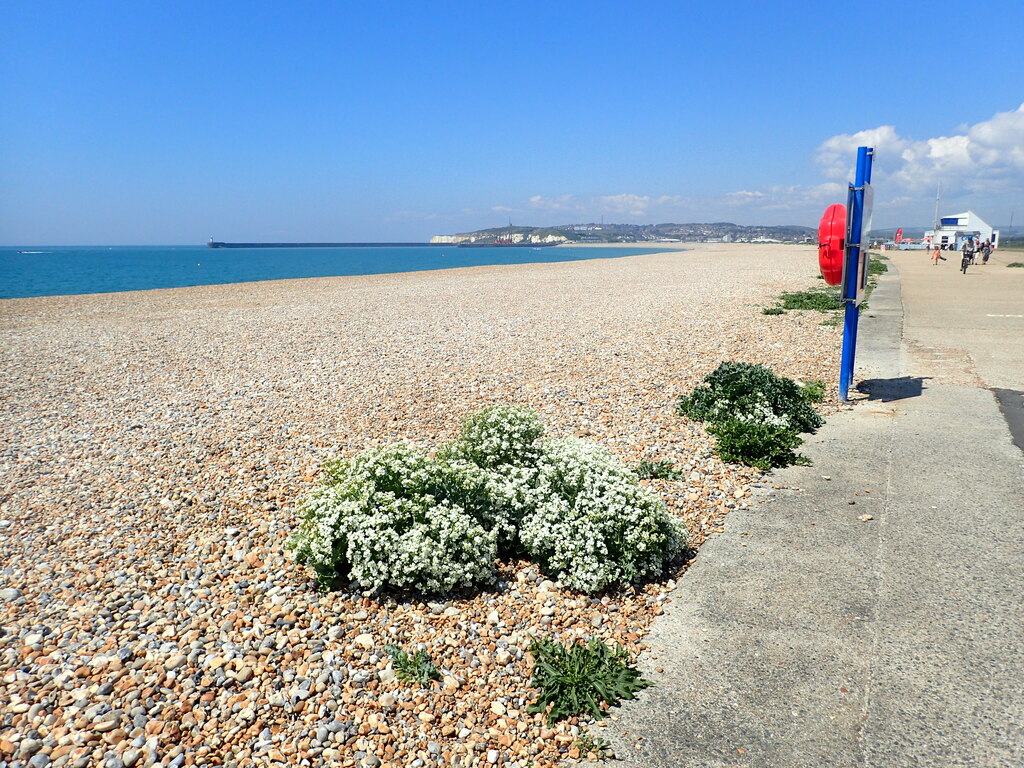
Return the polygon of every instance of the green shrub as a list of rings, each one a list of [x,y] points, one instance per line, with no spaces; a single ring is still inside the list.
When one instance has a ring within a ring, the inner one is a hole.
[[[787,312],[781,307],[769,307],[762,309],[761,313],[765,315],[781,315]]]
[[[638,463],[634,470],[638,477],[642,479],[661,479],[676,480],[681,477],[681,473],[675,469],[672,463],[668,461],[653,461],[645,459]]]
[[[432,680],[441,680],[440,669],[433,663],[429,654],[423,649],[417,650],[411,657],[406,651],[396,644],[388,644],[384,646],[384,650],[392,660],[397,677],[404,682],[418,684],[427,688]]]
[[[806,463],[805,459],[794,452],[804,442],[794,430],[787,427],[756,422],[732,420],[711,424],[707,430],[717,438],[717,453],[724,461],[744,464],[757,467],[766,471],[774,467],[782,467],[797,463]]]
[[[472,512],[478,521],[487,528],[496,530],[498,551],[501,556],[519,553],[518,530],[525,512],[533,508],[536,467],[541,451],[539,440],[545,430],[536,412],[521,406],[495,405],[474,413],[463,420],[461,432],[454,440],[442,446],[437,453],[437,460],[448,469],[443,474],[447,486],[438,490],[442,497],[452,497]]]
[[[591,754],[599,760],[603,760],[611,754],[611,746],[610,742],[603,738],[595,736],[587,731],[581,731],[579,736],[572,746],[580,752],[582,756]]]
[[[1024,268],[1024,262],[1012,262],[1007,264],[1007,267],[1014,268]]]
[[[824,398],[826,387],[824,382],[817,380],[813,380],[803,384],[800,391],[803,398],[809,403],[821,402]]]
[[[820,415],[809,405],[798,384],[790,379],[776,376],[770,369],[758,364],[735,362],[724,362],[704,379],[704,385],[697,387],[690,395],[679,398],[679,411],[693,419],[712,423],[731,420],[762,422],[792,429],[797,432],[813,432],[824,423]]]
[[[549,725],[563,719],[587,713],[600,721],[606,716],[600,705],[617,706],[622,699],[634,699],[636,692],[651,685],[629,662],[628,653],[621,647],[611,648],[595,637],[586,646],[574,642],[566,647],[549,639],[534,640],[529,649],[534,658],[534,664],[531,685],[539,690],[537,701],[528,707],[528,712],[546,714]]]
[[[876,276],[884,274],[888,271],[888,267],[884,260],[873,254],[868,264],[868,276]]]
[[[708,431],[717,438],[717,451],[722,460],[747,464],[764,470],[806,461],[794,452],[803,443],[797,433],[815,431],[825,422],[809,403],[822,399],[825,385],[821,382],[811,382],[803,386],[788,378],[776,376],[770,369],[757,364],[724,362],[689,395],[679,398],[679,412],[691,418],[709,423]]]
[[[582,592],[598,592],[615,583],[628,583],[660,574],[665,563],[685,549],[689,542],[688,531],[679,519],[669,513],[660,498],[638,484],[636,476],[607,451],[596,444],[574,439],[546,440],[538,469],[536,508],[524,516],[519,537],[527,554],[549,575]]]
[[[779,298],[780,307],[785,310],[812,310],[822,312],[828,312],[843,309],[843,303],[837,288],[823,288],[811,290],[782,293]]]

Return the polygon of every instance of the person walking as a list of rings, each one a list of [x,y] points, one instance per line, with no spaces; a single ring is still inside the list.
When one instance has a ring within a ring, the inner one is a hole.
[[[933,248],[931,258],[933,265],[937,265],[940,258],[940,247],[936,244]]]
[[[990,241],[986,239],[982,246],[981,250],[982,256],[982,264],[987,265],[992,249]]]

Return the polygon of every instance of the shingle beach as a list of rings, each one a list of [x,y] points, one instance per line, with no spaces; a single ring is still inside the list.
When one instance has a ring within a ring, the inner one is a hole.
[[[645,458],[671,461],[687,479],[650,483],[687,523],[698,543],[715,531],[730,508],[747,504],[758,471],[721,463],[704,428],[676,415],[674,403],[723,360],[760,362],[789,377],[836,382],[842,328],[821,325],[820,313],[760,314],[780,292],[818,286],[815,249],[807,246],[702,244],[683,252],[583,261],[0,301],[0,766],[291,765],[391,766],[550,765],[570,753],[580,726],[570,721],[552,729],[525,709],[534,699],[526,650],[529,636],[598,637],[642,653],[647,627],[686,570],[681,566],[664,581],[595,598],[563,591],[525,563],[503,563],[496,589],[430,601],[347,592],[317,593],[309,569],[293,564],[281,546],[295,526],[294,505],[315,486],[321,461],[402,438],[433,446],[455,433],[463,416],[492,403],[531,405],[541,414],[549,433],[594,439],[631,464]],[[445,677],[434,689],[412,688],[396,679],[383,645],[427,648]]]

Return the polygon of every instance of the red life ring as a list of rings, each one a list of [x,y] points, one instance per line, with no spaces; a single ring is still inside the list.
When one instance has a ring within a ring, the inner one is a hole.
[[[827,208],[819,224],[819,243],[818,254],[820,271],[826,283],[833,286],[841,284],[845,250],[846,218],[846,206],[842,204],[833,204]]]

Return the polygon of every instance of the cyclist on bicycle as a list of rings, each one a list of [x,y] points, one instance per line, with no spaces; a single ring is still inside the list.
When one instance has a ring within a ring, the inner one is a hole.
[[[966,273],[966,266],[974,263],[975,248],[973,238],[967,238],[964,242],[962,248],[962,272]]]

